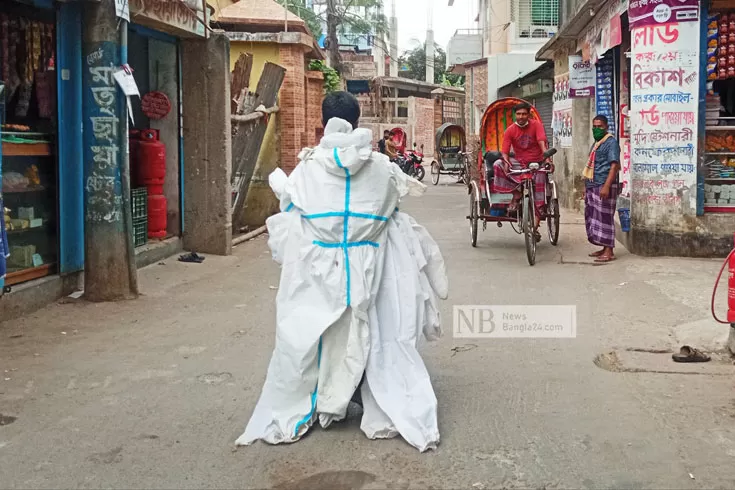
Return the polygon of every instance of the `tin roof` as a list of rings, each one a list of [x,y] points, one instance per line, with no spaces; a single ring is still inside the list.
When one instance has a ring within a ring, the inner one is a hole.
[[[296,31],[311,34],[303,20],[273,0],[241,0],[221,10],[216,23],[231,24],[240,28],[264,28],[270,31],[276,29],[283,31],[287,22],[289,31]]]

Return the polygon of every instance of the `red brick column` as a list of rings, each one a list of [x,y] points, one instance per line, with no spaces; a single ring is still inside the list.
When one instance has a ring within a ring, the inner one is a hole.
[[[443,123],[443,101],[441,97],[434,97],[434,126],[435,130],[439,128]]]
[[[280,93],[279,102],[280,111],[279,115],[281,136],[281,162],[280,167],[288,174],[298,165],[298,155],[303,147],[302,138],[305,128],[306,101],[305,96],[305,60],[303,48],[297,45],[280,45],[280,63],[287,70]]]
[[[308,71],[306,75],[306,107],[307,105],[304,137],[303,141],[305,145],[312,147],[317,145],[323,133],[323,128],[321,116],[321,106],[324,96],[324,77],[322,73],[317,71]]]

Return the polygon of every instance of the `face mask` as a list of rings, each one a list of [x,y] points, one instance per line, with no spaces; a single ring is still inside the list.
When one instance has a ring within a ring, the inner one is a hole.
[[[518,126],[522,128],[527,126],[528,125],[528,121],[526,120],[522,125],[518,120],[516,123]]]
[[[592,130],[595,141],[600,141],[607,133],[606,129],[596,127]]]

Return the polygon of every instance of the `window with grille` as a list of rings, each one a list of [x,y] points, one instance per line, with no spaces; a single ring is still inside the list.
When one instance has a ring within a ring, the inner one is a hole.
[[[530,38],[549,38],[556,30],[556,28],[559,24],[559,0],[511,0],[511,17],[516,26],[519,37]]]

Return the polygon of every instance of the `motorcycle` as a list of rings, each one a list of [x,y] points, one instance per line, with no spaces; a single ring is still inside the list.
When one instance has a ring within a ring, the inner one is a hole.
[[[423,166],[423,153],[418,151],[416,143],[414,143],[414,149],[403,154],[399,154],[399,165],[406,174],[417,179],[418,181],[422,181],[425,175],[425,170]],[[423,152],[423,144],[421,148]]]

